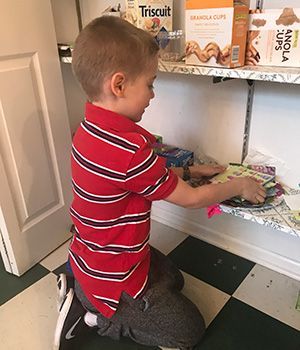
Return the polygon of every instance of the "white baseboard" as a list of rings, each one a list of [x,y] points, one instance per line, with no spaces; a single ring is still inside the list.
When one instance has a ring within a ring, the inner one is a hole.
[[[223,249],[240,256],[295,279],[300,281],[300,240],[288,234],[251,222],[226,214],[207,220],[205,210],[189,210],[181,208],[165,202],[154,202],[152,209],[152,219],[181,231]]]

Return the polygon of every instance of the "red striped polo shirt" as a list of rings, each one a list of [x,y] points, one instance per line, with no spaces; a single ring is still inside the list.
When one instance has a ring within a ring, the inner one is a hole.
[[[146,291],[150,261],[149,238],[151,201],[164,199],[172,193],[177,184],[178,177],[166,167],[165,160],[154,153],[150,145],[156,140],[150,133],[126,117],[87,103],[85,118],[78,129],[73,139],[71,163],[73,192],[74,196],[70,211],[76,230],[70,246],[70,263],[76,279],[79,283],[88,299],[97,310],[109,319],[116,311],[123,290],[134,298],[141,296]]]

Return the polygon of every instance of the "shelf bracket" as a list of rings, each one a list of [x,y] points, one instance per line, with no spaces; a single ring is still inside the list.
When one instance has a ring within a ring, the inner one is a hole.
[[[263,4],[264,0],[257,0],[256,3],[256,9],[262,9],[263,8]]]
[[[249,141],[251,124],[254,95],[255,87],[255,81],[251,80],[247,80],[248,86],[248,93],[247,100],[246,113],[244,130],[243,139],[243,146],[241,163],[243,163],[248,153],[249,147]]]
[[[224,77],[220,77],[214,76],[213,79],[213,84],[215,84],[223,82],[234,79],[235,78]]]
[[[248,154],[249,148],[249,143],[250,133],[252,114],[254,96],[255,86],[255,81],[253,80],[247,79],[248,89],[246,112],[244,131],[243,138],[243,143],[242,156],[241,163],[243,163]],[[262,9],[263,7],[264,0],[257,0],[256,3],[256,8],[258,9]]]
[[[83,26],[82,24],[82,20],[81,9],[80,0],[75,0],[76,9],[78,24],[79,33],[81,31]]]
[[[248,154],[249,150],[249,142],[250,134],[251,122],[252,114],[253,102],[255,86],[255,81],[250,79],[247,79],[248,88],[247,105],[245,121],[243,140],[243,146],[241,163],[243,163]],[[256,0],[256,8],[259,10],[263,8],[264,4],[264,0]]]

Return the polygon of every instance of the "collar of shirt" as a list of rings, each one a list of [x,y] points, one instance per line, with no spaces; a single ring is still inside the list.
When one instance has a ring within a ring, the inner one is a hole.
[[[156,140],[154,136],[146,130],[126,117],[109,110],[104,109],[100,107],[96,106],[89,102],[87,102],[86,105],[85,114],[86,120],[96,125],[119,132],[136,132],[143,135],[152,145]]]

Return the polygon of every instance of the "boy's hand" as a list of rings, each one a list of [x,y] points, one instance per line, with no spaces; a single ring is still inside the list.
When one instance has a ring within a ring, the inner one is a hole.
[[[225,171],[226,168],[224,166],[218,165],[210,165],[205,164],[201,165],[194,165],[189,167],[191,172],[191,177],[194,178],[208,177],[213,176],[222,172]]]
[[[266,191],[262,185],[261,185],[256,181],[249,177],[244,177],[240,178],[236,178],[232,180],[231,180],[236,186],[240,186],[240,196],[252,203],[255,204],[264,203],[266,196]]]

